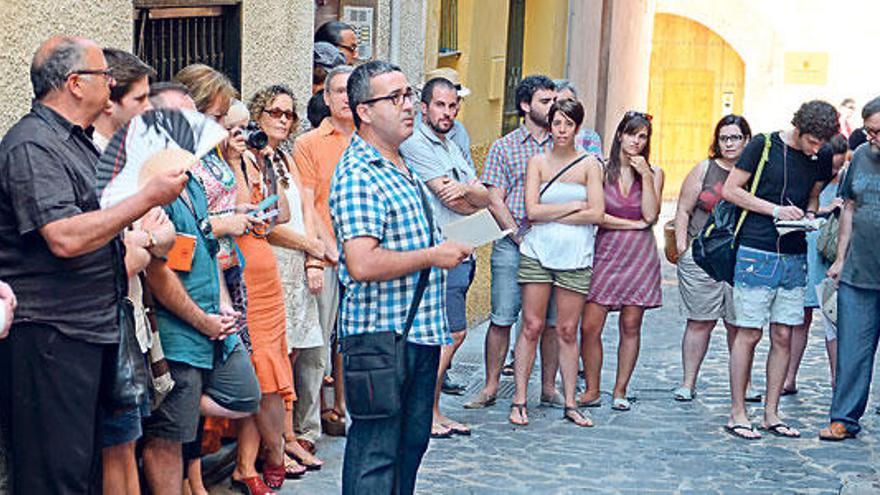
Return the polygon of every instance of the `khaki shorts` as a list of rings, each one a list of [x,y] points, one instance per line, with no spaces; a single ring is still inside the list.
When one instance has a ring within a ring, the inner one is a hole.
[[[681,306],[685,317],[690,320],[701,321],[713,321],[720,318],[729,323],[734,323],[735,317],[732,286],[724,282],[718,282],[707,275],[705,271],[694,262],[691,250],[689,249],[680,256],[677,265],[678,285],[681,298]]]
[[[585,295],[589,292],[592,273],[592,267],[569,270],[554,270],[543,267],[538,260],[521,254],[517,278],[518,283],[522,284],[527,283],[546,283]]]

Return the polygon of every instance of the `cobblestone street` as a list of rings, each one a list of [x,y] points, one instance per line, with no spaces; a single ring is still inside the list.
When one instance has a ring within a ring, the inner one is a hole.
[[[457,357],[452,373],[455,380],[470,384],[464,397],[442,396],[442,408],[448,415],[473,427],[473,435],[432,441],[420,471],[417,492],[427,494],[598,493],[879,493],[870,481],[876,479],[878,454],[878,418],[871,403],[863,424],[866,430],[857,440],[835,444],[818,441],[816,434],[826,421],[831,392],[821,324],[814,325],[799,380],[799,394],[781,398],[784,418],[803,432],[803,438],[790,440],[769,436],[751,443],[735,439],[722,432],[728,411],[727,358],[723,328],[716,329],[699,381],[698,398],[691,403],[676,403],[670,396],[680,377],[680,343],[684,322],[679,315],[674,269],[664,262],[664,307],[647,313],[642,343],[642,352],[630,390],[635,399],[631,412],[615,412],[610,409],[610,390],[614,379],[617,319],[610,317],[605,330],[606,357],[602,382],[603,407],[590,410],[597,427],[583,430],[561,419],[561,410],[538,407],[538,368],[534,371],[529,400],[531,424],[523,429],[507,423],[508,405],[513,393],[513,378],[504,377],[496,406],[482,410],[465,410],[461,406],[467,396],[478,391],[482,381],[482,350],[485,324],[472,330]],[[326,463],[322,471],[286,483],[282,493],[339,494],[343,440],[326,438],[319,443],[320,454]],[[763,370],[768,344],[766,333],[755,363],[755,386],[763,386]],[[761,407],[751,407],[753,421],[760,421]]]

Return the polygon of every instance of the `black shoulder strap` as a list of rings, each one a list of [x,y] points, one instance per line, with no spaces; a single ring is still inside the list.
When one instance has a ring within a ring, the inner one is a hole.
[[[588,154],[583,154],[564,167],[559,171],[546,183],[544,187],[540,190],[539,199],[553,183],[567,171],[575,165],[580,162],[588,156]]]
[[[415,317],[428,283],[431,270],[431,266],[420,271],[415,294],[408,313],[403,334],[404,340],[408,335],[410,330],[414,322]],[[418,180],[414,180],[415,187],[418,191],[422,204],[422,208],[428,224],[429,232],[430,245],[434,245],[434,221],[431,207],[425,194],[421,184]]]

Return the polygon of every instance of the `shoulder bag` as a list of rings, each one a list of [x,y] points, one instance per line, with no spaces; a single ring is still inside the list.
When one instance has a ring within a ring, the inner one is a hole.
[[[737,237],[740,229],[748,213],[747,209],[742,209],[730,202],[722,200],[714,207],[706,224],[700,233],[692,242],[691,248],[694,261],[699,266],[714,280],[733,284],[736,255],[738,244]],[[764,135],[765,140],[762,154],[751,183],[750,194],[755,195],[764,168],[768,159],[771,146],[771,137],[769,133]]]

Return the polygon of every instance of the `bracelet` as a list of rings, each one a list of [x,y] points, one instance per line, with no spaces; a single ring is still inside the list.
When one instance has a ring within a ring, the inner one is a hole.
[[[779,217],[779,212],[781,207],[777,205],[778,206],[774,206],[772,214],[773,219],[778,219]]]
[[[306,269],[310,268],[314,268],[323,270],[324,269],[324,265],[322,261],[318,260],[310,260],[305,263],[305,267]]]

